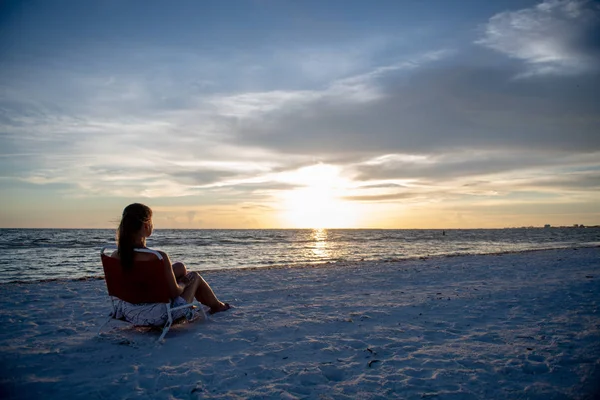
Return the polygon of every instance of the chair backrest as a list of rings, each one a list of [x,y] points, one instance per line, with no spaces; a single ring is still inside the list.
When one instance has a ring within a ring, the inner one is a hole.
[[[165,279],[165,269],[162,258],[158,252],[154,252],[159,256],[156,259],[148,261],[136,261],[131,269],[126,269],[123,268],[119,259],[106,255],[102,249],[101,258],[105,275],[105,279],[109,295],[115,297],[133,304],[146,303],[168,303],[171,301],[167,283]]]

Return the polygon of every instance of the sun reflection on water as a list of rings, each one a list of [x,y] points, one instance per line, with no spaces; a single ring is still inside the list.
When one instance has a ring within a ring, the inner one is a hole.
[[[314,247],[312,248],[312,252],[316,257],[321,258],[326,258],[330,255],[327,246],[327,230],[323,228],[317,228],[312,230],[312,238],[314,241]]]

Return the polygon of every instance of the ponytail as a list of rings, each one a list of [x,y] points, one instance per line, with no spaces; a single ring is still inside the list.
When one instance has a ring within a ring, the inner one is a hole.
[[[120,258],[122,267],[126,269],[132,268],[134,261],[134,249],[136,236],[140,231],[145,223],[150,222],[152,216],[152,212],[150,208],[140,203],[132,203],[124,209],[121,221],[118,228],[116,237],[118,245],[118,254]]]

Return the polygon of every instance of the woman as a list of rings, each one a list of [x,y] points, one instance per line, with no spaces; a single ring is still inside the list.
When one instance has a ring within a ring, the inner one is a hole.
[[[135,261],[145,261],[157,258],[154,254],[135,252],[135,248],[146,248],[146,238],[153,233],[152,211],[147,205],[135,203],[127,206],[124,210],[117,234],[118,249],[111,256],[120,259],[122,268],[130,268]],[[210,313],[224,311],[230,308],[229,304],[220,301],[206,281],[196,272],[187,272],[185,265],[181,262],[171,263],[166,253],[159,251],[164,259],[166,275],[165,275],[174,306],[192,302],[194,298],[210,308]]]

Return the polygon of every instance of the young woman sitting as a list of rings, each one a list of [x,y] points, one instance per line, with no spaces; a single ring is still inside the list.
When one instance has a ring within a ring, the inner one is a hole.
[[[148,206],[138,203],[128,205],[124,210],[117,234],[118,249],[110,256],[119,259],[123,269],[131,268],[136,261],[147,261],[156,259],[155,255],[150,253],[136,252],[135,249],[146,249],[146,238],[153,233],[152,211]],[[229,304],[220,301],[206,281],[202,278],[198,272],[188,272],[185,265],[179,261],[172,264],[166,253],[159,251],[163,258],[165,265],[165,277],[172,299],[171,306],[175,307],[192,302],[194,298],[210,308],[210,313],[216,313],[230,309]],[[164,307],[160,308],[149,305],[134,305],[121,301],[117,306],[117,318],[122,317],[140,325],[154,325],[162,323]],[[183,310],[181,314],[174,317],[189,316]],[[159,311],[162,315],[155,315]]]

